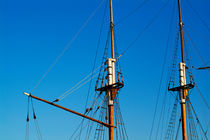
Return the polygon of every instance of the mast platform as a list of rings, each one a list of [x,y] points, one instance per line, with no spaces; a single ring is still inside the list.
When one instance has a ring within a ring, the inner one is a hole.
[[[189,90],[193,88],[194,88],[195,85],[192,83],[188,84],[187,84],[183,86],[180,86],[172,88],[168,88],[168,91],[178,91],[186,89]]]
[[[122,88],[123,86],[124,88],[124,84],[122,82],[119,82],[115,83],[111,85],[107,85],[107,86],[95,89],[97,91],[106,91],[112,89],[117,89],[117,90]]]

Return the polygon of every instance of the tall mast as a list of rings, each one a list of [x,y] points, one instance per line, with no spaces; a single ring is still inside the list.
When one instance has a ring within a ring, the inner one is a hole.
[[[179,15],[179,21],[180,29],[180,33],[181,37],[180,35],[181,39],[181,48],[182,62],[185,63],[184,56],[184,43],[183,30],[183,25],[181,11],[181,5],[180,0],[178,0]]]
[[[181,42],[181,50],[182,62],[178,65],[180,66],[179,71],[180,83],[180,87],[182,87],[186,86],[186,75],[185,70],[186,66],[184,58],[184,44],[183,29],[183,25],[181,11],[181,5],[180,0],[178,0],[179,17],[180,32]],[[183,140],[187,140],[187,134],[186,121],[185,104],[185,100],[188,93],[187,89],[183,88],[180,88],[179,93],[180,98],[181,102],[180,101],[181,106],[181,110],[182,124],[182,132]]]
[[[110,23],[111,39],[111,58],[113,59],[108,59],[111,61],[108,61],[109,65],[112,67],[111,71],[113,71],[108,73],[113,75],[111,77],[110,79],[109,77],[109,83],[107,84],[111,85],[115,84],[115,63],[114,46],[114,34],[113,25],[114,27],[113,20],[113,13],[112,4],[112,0],[110,0]],[[109,124],[112,125],[114,124],[113,111],[113,103],[114,97],[113,95],[115,91],[113,90],[115,89],[112,89],[107,91],[108,102],[109,116]],[[109,140],[114,140],[114,127],[109,127]]]
[[[114,28],[113,19],[113,11],[112,4],[112,0],[110,0],[110,24],[111,38],[111,56],[114,60],[115,57],[114,52],[114,33],[113,26]]]

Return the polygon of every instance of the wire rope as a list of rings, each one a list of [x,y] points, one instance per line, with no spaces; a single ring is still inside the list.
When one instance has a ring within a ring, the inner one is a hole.
[[[61,58],[71,45],[76,39],[80,33],[86,26],[96,13],[101,6],[104,1],[105,0],[101,0],[101,1],[97,7],[91,14],[80,28],[76,33],[74,36],[63,50],[58,56],[55,60],[43,75],[39,81],[38,81],[34,87],[30,92],[31,93],[36,89],[46,76],[56,64],[60,58]]]
[[[199,89],[197,85],[195,85],[197,91],[203,101],[210,112],[210,108],[207,102]]]
[[[107,37],[104,53],[102,63],[104,66],[104,60],[107,56],[108,50],[108,43],[110,34],[110,30],[109,29],[107,36]],[[88,126],[87,130],[86,137],[85,139],[89,139],[91,130],[92,130],[92,127],[93,123],[89,121],[88,122]],[[92,102],[94,105],[94,101],[95,103],[97,96],[96,98],[96,93],[98,92],[95,92],[94,96],[92,98],[90,104]],[[100,74],[99,72],[98,79],[100,78]],[[102,67],[101,66],[100,73],[102,71]],[[97,86],[97,83],[96,84]]]
[[[37,117],[36,116],[34,107],[32,97],[31,99],[31,103],[33,115],[35,126],[37,135],[37,139],[42,140],[42,135],[38,124]]]
[[[137,6],[134,10],[129,13],[124,17],[118,21],[115,25],[115,26],[119,24],[129,17],[135,13],[146,4],[149,0],[145,0],[141,3],[139,3],[141,4]]]
[[[90,136],[93,125],[93,121],[92,123],[89,119],[88,122],[86,126],[87,126],[86,135],[85,139],[88,140]],[[97,112],[91,112],[90,115],[93,119],[94,117],[96,113]],[[93,102],[94,102],[94,101],[93,100]],[[92,110],[92,109],[91,108],[91,110]]]
[[[119,102],[119,98],[117,98],[117,104],[118,112],[120,117],[119,117],[120,119],[120,123],[122,126],[121,130],[123,134],[123,139],[129,139],[125,128],[125,125],[122,115],[120,108]]]
[[[149,140],[151,140],[153,130],[155,118],[157,110],[157,106],[158,104],[160,91],[162,83],[164,71],[165,64],[167,59],[166,60],[168,48],[169,47],[169,43],[170,35],[168,35],[168,37],[166,45],[166,49],[164,55],[164,63],[163,61],[161,76],[159,86],[158,93],[156,99],[156,103],[154,112],[153,116],[151,130],[150,128]],[[169,34],[170,34],[172,27],[171,28],[173,21],[173,17],[175,12],[173,12],[175,8],[175,3],[172,9],[172,14],[170,22],[170,26],[171,25],[169,29]]]
[[[74,92],[87,83],[98,75],[98,73],[97,73],[89,79],[85,81],[85,82],[73,89],[69,89],[71,90],[68,92],[66,92],[66,94],[62,96],[59,100],[61,100],[68,96],[69,95]]]
[[[178,107],[177,109],[178,103],[178,94],[177,97],[175,99],[174,105],[171,113],[169,123],[168,121],[168,126],[165,138],[168,139],[173,139],[174,135],[175,128],[175,124],[177,113],[177,111]]]
[[[26,125],[26,131],[25,140],[29,140],[29,107],[30,101],[30,97],[28,97],[27,111]]]
[[[103,65],[100,66],[93,71],[91,72],[93,73],[91,73],[84,78],[76,84],[71,88],[65,92],[54,101],[59,101],[66,97],[67,96],[71,93],[73,92],[69,92],[73,90],[75,91],[75,89],[79,89],[77,88],[82,86],[81,85],[79,87],[79,84],[82,84],[80,83],[84,82],[82,85],[85,85],[83,84],[88,82],[86,81],[89,81],[93,79],[98,73],[97,72],[93,78],[93,75],[99,68],[103,66]]]
[[[90,137],[91,132],[93,128],[93,123],[95,123],[89,120],[88,121],[88,126],[86,136],[86,140],[88,140]],[[92,114],[91,116],[93,119],[96,114],[96,112],[91,112]]]
[[[204,130],[198,118],[193,106],[192,105],[191,101],[189,100],[188,99],[189,105],[191,108],[196,118],[197,122],[199,125],[206,139],[207,140],[208,140],[208,139]]]
[[[179,133],[180,125],[182,120],[180,116],[178,127],[177,130],[177,132],[175,138],[175,140],[177,140]]]
[[[96,52],[94,60],[94,64],[92,69],[92,73],[94,71],[95,67],[98,54],[98,52],[101,40],[102,32],[103,27],[106,13],[107,9],[108,1],[106,1],[106,2],[103,15],[102,21],[99,33],[99,39],[98,39]],[[88,93],[86,100],[85,106],[85,110],[87,108],[87,104],[89,99],[90,90],[92,83],[92,78],[91,79],[91,80],[89,84]],[[102,66],[105,64],[100,65]],[[91,76],[92,77],[92,74]]]
[[[195,10],[189,0],[186,0],[189,6],[198,17],[203,24],[207,29],[209,32],[209,29],[208,25],[203,19],[197,11],[196,8]]]
[[[187,33],[187,29],[186,31],[184,27],[184,33],[185,31],[188,37],[191,42],[192,45],[199,57],[204,66],[206,66],[206,64],[204,60],[198,50],[195,44],[192,40],[188,32]],[[208,69],[207,70],[207,71],[210,75],[210,70]]]
[[[186,25],[184,26],[186,30],[189,29],[193,32],[197,34],[195,35],[198,35],[207,41],[210,42],[210,38],[209,40],[208,36],[205,35],[200,32],[193,29],[188,25]],[[186,27],[187,27],[187,28],[186,29]]]
[[[78,126],[70,137],[69,140],[71,140],[78,130],[81,126],[84,120],[84,117]]]
[[[170,0],[166,0],[168,1],[160,8],[158,12],[156,12],[156,14],[151,20],[143,29],[143,30],[140,31],[136,37],[130,44],[131,45],[127,45],[129,46],[120,54],[116,60],[118,60],[123,54],[124,56],[125,51],[126,53],[128,49],[133,46],[143,33],[150,27],[159,16],[162,11],[168,4]]]
[[[106,13],[108,1],[107,0],[105,7],[103,16],[102,21],[101,27],[100,30],[99,37],[97,45],[96,53],[95,56],[94,63],[92,71],[94,71],[95,67],[98,54],[98,52],[101,40],[103,25],[104,25],[104,21]],[[88,91],[88,97],[89,95],[90,89],[92,81],[93,80],[91,80]],[[88,99],[87,97],[86,105],[87,107],[87,103]]]
[[[198,139],[198,136],[195,123],[194,122],[194,116],[193,116],[191,107],[189,101],[189,95],[186,99],[186,111],[188,118],[187,116],[188,120],[188,130],[190,138],[190,139],[194,140]]]

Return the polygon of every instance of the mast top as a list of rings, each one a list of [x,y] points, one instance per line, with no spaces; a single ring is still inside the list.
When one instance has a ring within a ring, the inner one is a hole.
[[[179,15],[179,20],[180,30],[181,44],[181,52],[182,62],[185,63],[184,52],[184,43],[183,30],[183,25],[181,11],[181,5],[180,0],[178,0]]]
[[[114,30],[113,27],[114,29],[113,16],[113,11],[112,4],[112,0],[110,0],[110,24],[111,38],[111,56],[114,60],[115,58],[114,45]]]

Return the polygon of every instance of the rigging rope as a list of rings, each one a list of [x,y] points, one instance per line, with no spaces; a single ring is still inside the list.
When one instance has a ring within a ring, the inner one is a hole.
[[[33,103],[32,97],[31,99],[31,104],[32,108],[33,116],[34,121],[37,134],[37,138],[40,140],[42,140],[42,136],[38,123],[37,119],[34,108]]]
[[[124,17],[118,21],[115,25],[116,26],[117,25],[129,17],[135,13],[146,4],[149,0],[144,0],[139,6],[129,13]]]
[[[178,95],[177,95],[175,100],[173,108],[171,113],[170,120],[168,123],[168,126],[167,131],[165,137],[165,139],[169,140],[173,139],[174,135],[175,128],[175,124],[177,113],[178,99]]]
[[[176,31],[176,36],[174,44],[174,47],[173,52],[174,50],[172,60],[172,64],[170,70],[171,68],[171,72],[170,75],[168,88],[172,88],[170,87],[171,85],[172,82],[172,87],[174,88],[176,80],[177,62],[178,64],[177,60],[178,52],[178,48],[179,34],[180,36],[179,31],[177,26]]]
[[[121,138],[124,140],[128,140],[129,139],[125,128],[125,125],[122,115],[120,108],[119,102],[119,98],[117,97],[115,101],[116,107],[116,113],[117,115],[115,119],[119,118],[118,123],[117,121],[118,125],[119,130],[118,130],[120,135],[120,139]]]
[[[167,91],[167,87],[164,94],[164,96],[161,109],[160,114],[160,116],[158,122],[156,134],[155,138],[157,139],[159,134],[160,123],[163,115],[165,111],[166,98],[167,96],[166,97]]]
[[[105,122],[108,123],[108,120],[106,120],[106,116],[107,112],[106,113],[107,109],[106,111],[107,103],[108,102],[104,102],[102,106],[103,106],[103,109],[101,109],[100,116],[100,120]],[[98,139],[97,140],[99,139],[100,138],[106,139],[105,138],[106,135],[107,137],[106,133],[107,135],[106,130],[108,129],[103,126],[98,124],[99,128],[99,130]],[[106,100],[108,98],[105,97],[104,99]]]
[[[104,60],[106,59],[108,52],[108,44],[110,33],[110,29],[107,35],[107,39],[106,42],[105,49],[103,57],[102,64],[104,66]],[[88,140],[90,137],[91,132],[93,128],[93,122],[88,121],[88,125],[87,123],[88,126],[86,134],[86,138],[84,138]],[[96,91],[94,95],[92,98],[90,103],[92,102],[91,110],[93,110],[92,107],[93,109],[93,104],[94,106],[97,102],[97,101],[101,94],[98,94],[98,96]],[[90,117],[91,116],[95,116],[97,111],[97,108],[96,111],[92,112],[91,113]],[[101,67],[100,72],[98,76],[98,79],[100,79],[101,71],[104,69],[102,69],[103,67]],[[96,85],[98,84],[98,80],[97,79]],[[96,87],[97,89],[97,86]],[[103,101],[102,102],[103,104]]]
[[[95,134],[94,139],[98,140],[103,138],[104,136],[104,130],[106,129],[108,128],[106,128],[102,125],[101,124],[97,124]],[[99,116],[99,120],[104,122],[104,119],[106,114],[106,110],[102,109]],[[103,103],[103,107],[106,106],[106,103]],[[105,97],[104,99],[106,99]]]
[[[107,38],[105,48],[104,54],[103,59],[105,59],[105,57],[104,57],[107,53],[105,52],[107,52],[107,48],[109,39],[110,31],[109,31],[107,35]],[[81,123],[81,127],[80,125],[78,128],[70,138],[70,139],[73,138],[73,137],[77,130],[79,130],[79,128],[82,128],[83,127],[84,119],[83,119]],[[89,139],[89,135],[88,134],[90,133],[89,130],[90,129],[88,125],[90,122],[89,120],[86,126],[88,126],[87,131],[86,139]],[[93,69],[95,66],[97,56],[98,50],[96,50],[96,53],[94,62],[94,66]],[[95,98],[92,98],[97,96],[96,95],[96,91],[94,95],[93,97],[92,97],[90,103],[91,103],[92,101],[93,103]],[[104,66],[104,62],[102,60],[102,65],[100,67],[100,72],[102,71],[102,66]],[[100,37],[99,38],[98,44],[97,48],[98,49],[100,42]],[[86,101],[86,103],[87,103],[88,99],[90,90],[89,92],[88,90],[88,95]],[[79,133],[80,136],[82,132],[81,130],[83,129],[80,129],[80,135]],[[102,30],[101,28],[100,33],[101,34]],[[100,73],[99,73],[98,77],[100,77]],[[86,108],[87,108],[87,104],[86,104],[85,107]],[[85,113],[90,113],[86,111]],[[89,87],[91,85],[90,83]],[[105,10],[106,12],[106,7]],[[102,29],[102,24],[101,27]],[[99,37],[100,36],[101,36],[100,34]],[[104,13],[105,15],[105,12]],[[96,84],[97,86],[97,83]]]
[[[28,97],[28,103],[27,108],[27,112],[26,125],[26,131],[25,140],[29,140],[29,109],[30,99],[29,101],[30,97]]]
[[[124,51],[120,54],[116,60],[117,60],[123,55],[124,55],[125,52],[127,52],[127,50],[135,44],[135,43],[146,30],[150,27],[159,16],[163,9],[168,5],[169,1],[170,0],[167,0],[167,1],[159,10],[156,14],[151,20],[143,29],[143,30],[140,31],[136,37]]]
[[[103,15],[102,21],[99,34],[99,38],[98,39],[96,52],[94,60],[94,64],[92,69],[92,73],[94,70],[96,65],[97,55],[98,57],[98,52],[101,40],[102,32],[103,27],[106,13],[107,9],[108,1],[106,1],[106,2]],[[89,98],[90,91],[92,83],[92,74],[91,76],[91,80],[89,85],[87,99],[86,97],[85,110],[87,107],[87,105]],[[103,65],[104,64],[100,65],[103,66]]]
[[[79,129],[83,123],[83,122],[85,118],[83,118],[81,122],[78,126],[70,137],[69,140],[73,139],[73,137]]]
[[[191,38],[188,32],[187,33],[187,29],[186,31],[184,27],[184,34],[186,32],[187,35],[191,42],[191,43],[199,57],[204,66],[206,67],[206,62],[205,64],[204,60],[200,54],[194,43]],[[210,70],[208,69],[207,70],[207,71],[210,75]]]
[[[210,42],[210,38],[209,40],[208,37],[200,32],[195,30],[190,27],[185,25],[186,26],[184,26],[186,30],[188,29],[189,29],[193,32],[197,34],[201,37],[209,42]],[[186,28],[187,26],[187,29]]]
[[[201,129],[206,139],[207,140],[208,140],[206,133],[203,128],[200,122],[194,109],[190,100],[188,99],[189,104],[196,118],[196,120],[199,125],[199,126]]]
[[[117,81],[118,79],[117,83],[118,82],[124,83],[122,72],[120,64],[120,62],[118,59],[116,62],[117,67],[116,65],[117,69],[116,67],[117,73],[116,71],[117,77]],[[117,56],[119,56],[117,46],[117,40],[116,35],[114,39],[115,47],[115,56],[119,57]],[[116,30],[114,33],[116,34]]]
[[[188,4],[193,11],[198,17],[203,24],[207,29],[209,31],[208,23],[207,25],[206,22],[202,19],[204,18],[201,18],[200,14],[195,10],[197,9],[194,9],[189,0],[186,0]]]
[[[82,123],[84,123],[84,119],[83,119],[80,124],[74,132],[73,135],[69,138],[72,139],[73,139],[74,135],[78,132],[78,135],[74,137],[77,137],[79,140],[82,134],[82,131],[87,127],[86,139],[89,139],[93,125],[93,122],[88,120],[88,122],[85,126],[85,124]],[[103,104],[104,102],[104,98],[101,103],[99,100],[99,102],[97,102],[97,99],[98,101],[100,95],[98,93],[98,98],[97,96],[96,101],[94,99],[93,104],[90,109],[91,110],[86,111],[85,114],[88,113],[92,112],[91,113],[90,117],[95,118],[94,116],[95,116],[97,112],[100,107],[99,107],[102,102]],[[91,111],[94,110],[96,111]]]
[[[207,107],[210,112],[210,108],[207,102],[199,89],[197,85],[195,85],[197,91],[201,97],[203,101]]]
[[[192,65],[192,61],[190,53],[190,49],[188,45],[187,41],[184,37],[184,43],[186,58],[186,63],[188,68],[186,70],[186,74],[187,72],[186,77],[188,79],[187,82],[189,79],[190,83],[194,84],[194,80],[192,70],[193,66]]]
[[[76,33],[74,36],[63,50],[58,56],[52,64],[43,75],[41,78],[34,87],[31,91],[30,93],[32,93],[39,85],[50,71],[55,65],[58,61],[64,54],[68,49],[71,45],[76,39],[80,33],[86,26],[96,13],[97,11],[100,7],[104,1],[105,0],[102,0],[97,7],[91,14],[80,28]]]
[[[69,90],[67,91],[69,92],[65,92],[65,96],[64,94],[61,98],[58,99],[59,100],[59,101],[63,99],[69,95],[74,92],[87,83],[98,75],[98,73],[96,73],[96,74],[82,84],[74,88],[72,88]],[[56,100],[54,101],[57,101],[57,98]]]
[[[162,81],[164,72],[164,69],[166,62],[167,53],[169,46],[170,35],[172,27],[173,20],[175,12],[174,13],[175,6],[175,4],[172,9],[172,14],[170,22],[170,26],[171,25],[169,29],[168,37],[166,45],[166,49],[164,55],[164,63],[163,61],[161,76],[159,86],[158,93],[157,95],[155,108],[153,116],[152,124],[149,136],[149,140],[151,140],[152,135],[153,131],[154,123],[156,115],[158,102],[159,100],[160,90],[162,85]]]
[[[88,125],[87,123],[88,126],[86,135],[86,139],[88,140],[90,138],[91,130],[92,132],[94,122],[93,122],[89,120],[88,121]],[[96,112],[91,112],[91,115],[89,115],[93,118],[96,118],[94,117],[96,114]]]
[[[93,75],[99,68],[103,66],[102,64],[101,66],[100,66],[97,68],[91,73],[84,78],[76,84],[70,89],[65,92],[54,101],[55,102],[57,102],[61,100],[67,96],[71,93],[75,91],[75,90],[79,88],[85,84],[89,81],[93,79],[99,72],[97,73],[93,76]],[[87,80],[86,79],[90,77],[91,75],[91,78]],[[79,84],[83,83],[81,82],[85,82],[81,85],[79,85]]]
[[[34,108],[32,98],[30,97],[28,97],[28,101],[27,114],[26,123],[27,121],[26,127],[26,131],[25,140],[29,140],[29,106],[31,102],[31,104],[32,110],[34,122],[35,124],[35,128],[37,136],[37,138],[38,140],[42,140],[42,136],[38,123],[39,122],[35,119],[37,119]]]
[[[175,140],[177,140],[179,132],[180,126],[182,120],[181,117],[180,117],[178,126],[176,135]]]
[[[189,95],[186,99],[186,115],[188,119],[188,133],[189,131],[188,135],[191,140],[198,140],[198,136],[195,123],[194,122],[194,116],[193,116],[189,101]]]
[[[26,130],[25,140],[29,140],[29,118],[27,117]]]

